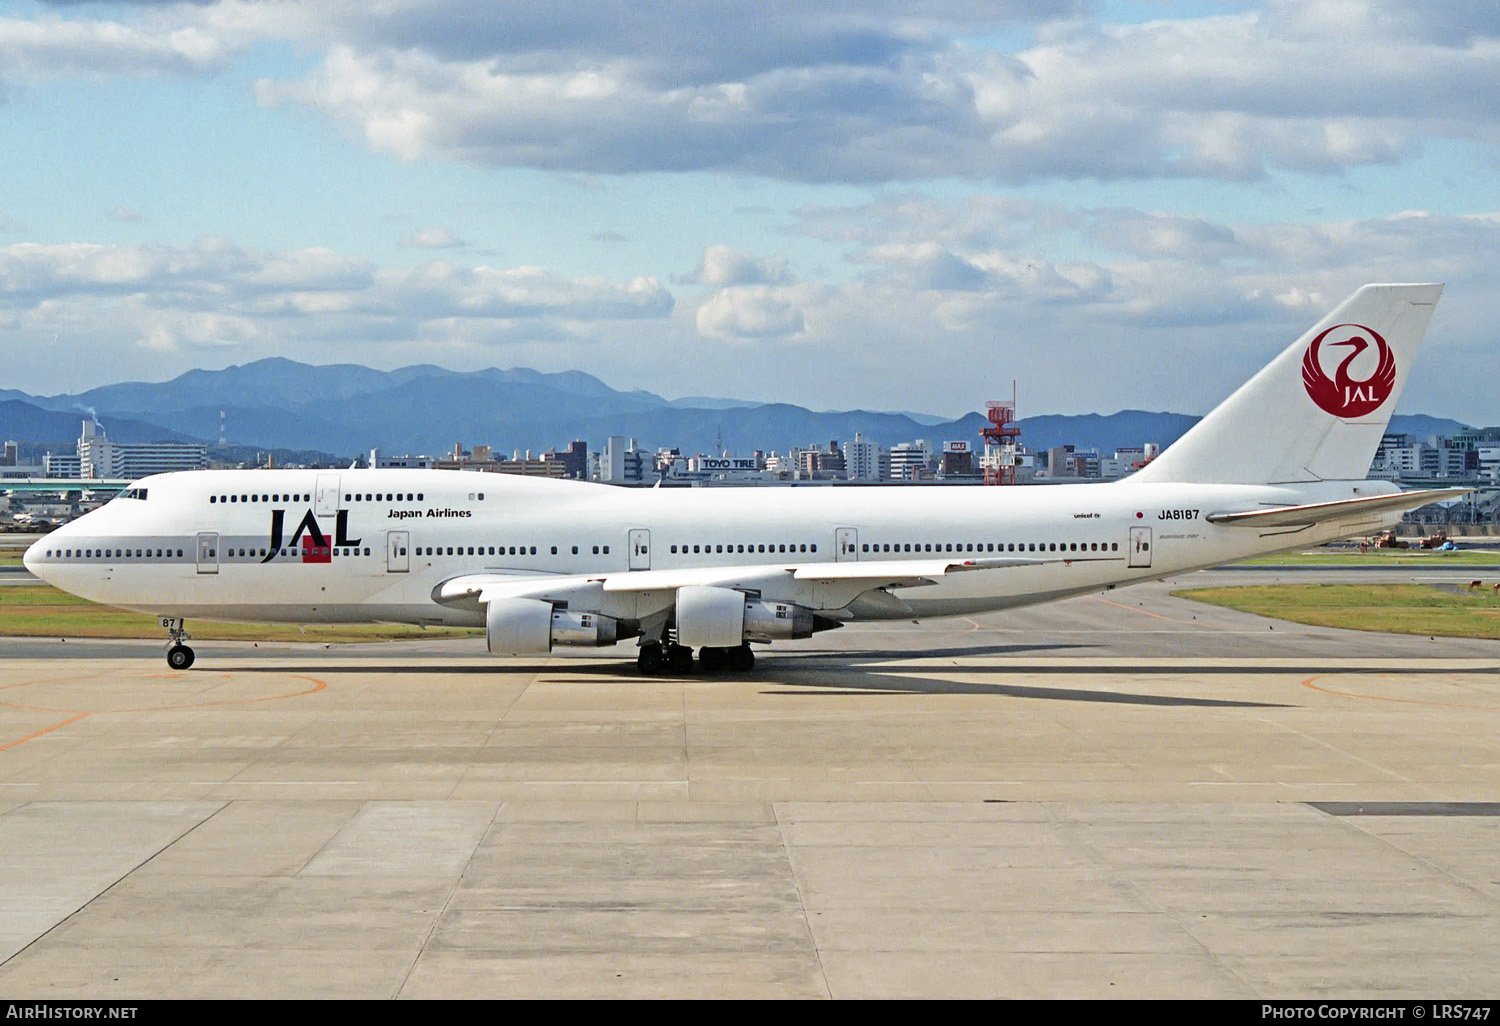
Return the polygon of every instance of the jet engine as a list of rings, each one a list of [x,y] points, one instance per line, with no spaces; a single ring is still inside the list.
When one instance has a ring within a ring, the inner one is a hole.
[[[488,601],[486,611],[487,648],[494,655],[546,654],[556,645],[594,647],[613,645],[620,634],[616,619],[595,612],[558,609],[548,602],[524,598],[505,598]]]
[[[837,621],[815,615],[812,610],[787,602],[760,600],[733,589],[713,586],[689,586],[678,589],[675,606],[677,644],[689,647],[725,648],[738,646],[747,640],[764,641],[810,637],[815,631],[841,626]]]

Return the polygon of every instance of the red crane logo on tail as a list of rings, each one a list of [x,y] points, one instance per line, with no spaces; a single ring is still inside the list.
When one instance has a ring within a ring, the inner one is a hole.
[[[1340,324],[1326,329],[1314,338],[1304,356],[1302,374],[1307,393],[1316,405],[1329,414],[1344,418],[1357,418],[1368,414],[1379,408],[1393,393],[1396,375],[1396,364],[1391,349],[1379,333],[1368,327],[1356,324]],[[1363,379],[1352,378],[1350,367],[1364,352],[1374,346],[1376,363],[1373,374]],[[1348,347],[1350,351],[1338,365],[1331,379],[1324,369],[1320,356],[1325,345],[1329,347]]]

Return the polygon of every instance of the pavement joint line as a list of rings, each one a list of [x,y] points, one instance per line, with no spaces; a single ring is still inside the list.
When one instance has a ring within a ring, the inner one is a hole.
[[[786,868],[796,892],[802,915],[803,927],[806,931],[809,945],[815,957],[823,995],[831,1000],[833,996],[824,959],[824,954],[811,927],[810,915],[805,894],[792,857],[788,833],[788,826],[778,806],[782,803],[772,801],[770,805],[778,827]]]
[[[1405,784],[1421,788],[1430,786],[1425,784],[1419,784],[1407,777],[1371,761],[1340,748],[1332,744],[1313,737],[1287,723],[1276,723],[1263,717],[1255,717],[1278,727],[1288,733],[1296,735],[1305,741],[1322,747],[1338,755],[1356,762]]]
[[[1143,914],[1162,916],[1193,945],[1201,950],[1211,964],[1241,985],[1248,994],[1259,996],[1252,982],[1227,965],[1205,944],[1188,929],[1179,915],[1151,899],[1137,884],[1129,867],[1113,862],[1081,834],[1079,822],[1068,820],[1058,815],[1058,802],[1043,803],[1050,821],[1057,827],[1061,835],[1082,850],[1095,866],[1107,871],[1112,869],[1119,873],[1124,887],[1139,906]]]
[[[83,912],[97,900],[107,894],[127,878],[150,863],[163,852],[219,814],[232,803],[224,802],[206,816],[189,826],[138,863],[128,868],[116,879],[84,901],[79,906],[36,936],[6,959],[0,959],[0,970]],[[26,805],[39,804],[30,801]]]
[[[1387,837],[1367,829],[1364,824],[1354,822],[1355,817],[1337,816],[1309,805],[1322,815],[1338,820],[1342,828],[1354,831],[1364,836],[1369,837],[1381,844],[1420,864],[1464,890],[1469,892],[1494,909],[1500,908],[1500,899],[1488,892],[1472,881],[1456,875],[1452,871],[1424,856],[1401,847],[1393,838]]]
[[[452,801],[454,795],[473,771],[475,767],[475,756],[480,752],[487,748],[499,730],[506,716],[530,685],[519,689],[516,695],[507,706],[495,719],[484,739],[480,742],[475,751],[475,755],[471,756],[463,771],[458,774],[446,797]]]
[[[392,998],[399,998],[409,982],[412,974],[425,953],[438,926],[451,907],[453,899],[484,841],[490,829],[495,826],[504,803],[497,802],[493,813],[484,830],[479,831],[475,844],[462,868],[454,877],[441,906],[433,917],[426,930],[414,956],[392,992]]]

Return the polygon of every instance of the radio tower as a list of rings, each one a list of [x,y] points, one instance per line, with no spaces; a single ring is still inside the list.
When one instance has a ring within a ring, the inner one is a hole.
[[[225,411],[221,409],[220,414],[220,429],[218,443],[218,447],[226,447],[225,417],[226,417]]]
[[[986,485],[1011,485],[1015,483],[1016,451],[1020,430],[1016,423],[1015,384],[1013,380],[1013,396],[1011,401],[991,401],[986,403],[986,413],[989,425],[979,431],[984,438],[985,452],[982,461]]]

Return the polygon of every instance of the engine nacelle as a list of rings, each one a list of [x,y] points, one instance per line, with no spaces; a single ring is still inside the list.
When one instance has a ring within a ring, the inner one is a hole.
[[[781,639],[797,639],[810,637],[818,628],[813,610],[787,602],[756,600],[746,602],[743,628],[745,639],[767,641]]]
[[[677,644],[689,647],[727,648],[739,646],[744,639],[744,625],[746,606],[745,593],[733,589],[711,586],[688,586],[677,589],[675,607]]]
[[[551,603],[536,599],[507,598],[488,601],[486,611],[487,644],[491,655],[547,654],[556,645],[597,647],[614,644],[618,636],[616,619],[596,613],[554,609]]]
[[[764,641],[810,637],[820,627],[812,610],[791,603],[750,598],[737,590],[711,586],[691,586],[678,589],[675,609],[678,644],[690,647],[728,648],[737,646],[747,640]],[[836,626],[831,620],[823,626]]]

